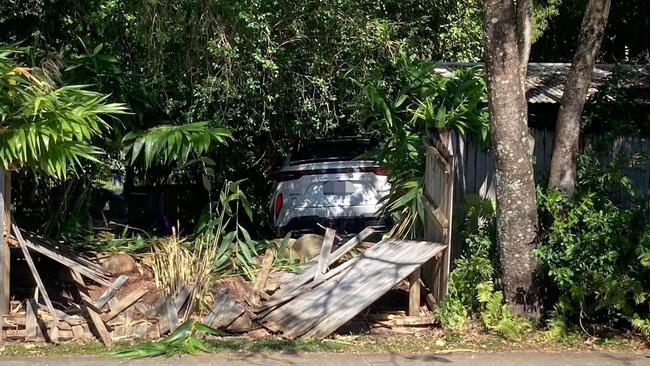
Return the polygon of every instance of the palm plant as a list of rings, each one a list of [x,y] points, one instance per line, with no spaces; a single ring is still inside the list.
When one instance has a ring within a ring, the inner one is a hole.
[[[59,87],[43,70],[20,66],[17,59],[23,51],[15,46],[0,46],[0,160],[5,170],[26,167],[37,169],[48,175],[58,178],[65,178],[69,170],[74,170],[83,167],[83,161],[99,162],[98,155],[102,154],[102,150],[93,144],[93,140],[100,138],[109,131],[111,127],[106,117],[127,113],[127,108],[124,104],[107,102],[107,96],[88,90],[82,85],[68,85]]]
[[[187,162],[191,154],[198,157],[207,152],[211,146],[211,142],[215,139],[218,143],[225,144],[227,138],[231,137],[231,133],[227,129],[210,127],[207,122],[195,122],[181,125],[160,125],[144,131],[133,131],[126,134],[122,140],[125,146],[124,151],[125,155],[130,156],[130,163],[134,164],[139,156],[143,154],[145,166],[150,167],[154,161],[159,160],[164,164],[172,162]]]
[[[489,137],[489,128],[486,98],[486,85],[480,68],[459,69],[447,78],[434,72],[434,65],[430,63],[414,63],[406,57],[402,57],[399,62],[404,82],[402,89],[396,97],[392,98],[369,86],[364,89],[375,117],[373,125],[377,133],[384,136],[384,145],[376,157],[377,161],[390,172],[391,193],[383,200],[381,214],[395,218],[395,224],[387,236],[414,238],[420,236],[425,216],[425,207],[422,196],[425,165],[424,150],[422,142],[429,129],[456,129],[460,134],[471,133],[487,144]]]

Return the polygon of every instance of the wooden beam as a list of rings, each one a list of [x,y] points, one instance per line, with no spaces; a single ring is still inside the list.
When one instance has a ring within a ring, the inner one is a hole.
[[[104,322],[107,322],[114,318],[127,308],[138,300],[148,292],[148,290],[141,288],[133,291],[118,301],[118,302],[115,306],[111,308],[110,312],[102,315],[101,317]]]
[[[313,280],[317,265],[316,261],[311,261],[303,268],[304,272],[299,275],[290,282],[284,285],[274,294],[273,298],[278,298],[283,297],[309,282]],[[375,232],[371,227],[367,227],[354,237],[334,251],[329,257],[327,261],[327,266],[330,266],[337,261],[354,248],[363,240]]]
[[[254,288],[256,292],[260,292],[264,290],[271,268],[273,264],[274,258],[273,250],[269,248],[265,253],[264,257],[263,257],[261,265],[261,269],[256,276],[255,281]]]
[[[86,286],[80,273],[70,269],[71,277],[76,282],[82,302],[82,309],[85,308],[89,316],[90,320],[94,326],[102,343],[109,347],[113,345],[113,340],[104,323],[99,313],[93,308],[86,306],[87,303],[92,303],[92,299],[90,297]]]
[[[235,299],[227,291],[219,294],[219,296],[215,295],[214,303],[212,305],[210,311],[203,320],[202,323],[211,327],[218,328],[227,326],[243,313],[244,307],[236,303]]]
[[[314,282],[320,279],[328,268],[329,258],[330,257],[333,244],[336,235],[336,231],[328,227],[326,230],[319,257],[318,262],[314,276]]]
[[[26,246],[30,249],[55,261],[56,261],[72,270],[76,271],[98,283],[109,287],[111,284],[103,274],[98,274],[95,270],[91,269],[80,263],[64,255],[42,245],[28,240],[23,240]]]
[[[10,308],[10,251],[8,243],[5,236],[10,230],[10,207],[11,203],[10,198],[10,191],[11,187],[10,182],[11,173],[6,171],[0,167],[0,228],[2,231],[2,235],[0,235],[0,330],[4,322],[4,314],[9,314]],[[0,341],[2,341],[2,332],[0,332]]]
[[[179,323],[178,313],[178,309],[175,305],[174,301],[172,301],[168,299],[165,306],[166,310],[166,316],[168,321],[169,327],[169,331],[172,332],[178,327]]]
[[[26,334],[25,341],[28,342],[32,341],[36,341],[38,337],[39,328],[37,316],[36,317],[38,306],[37,308],[36,303],[33,298],[28,298],[25,303],[26,309],[26,324],[25,326],[26,330]]]
[[[18,241],[26,261],[39,290],[53,319],[49,336],[51,341],[54,343],[58,343],[58,335],[59,321],[52,303],[48,295],[45,287],[37,270],[19,229],[16,225],[12,225],[14,233]]]
[[[409,289],[409,299],[408,316],[419,316],[420,310],[421,289],[420,284],[421,271],[419,267],[409,276],[409,280],[410,284]]]
[[[111,286],[105,290],[105,292],[95,301],[94,305],[98,310],[105,306],[108,302],[121,287],[125,284],[129,277],[125,275],[120,275]]]

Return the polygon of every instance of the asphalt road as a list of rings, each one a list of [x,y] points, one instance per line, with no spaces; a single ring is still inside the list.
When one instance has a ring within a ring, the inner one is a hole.
[[[410,355],[406,354],[312,354],[268,354],[234,355],[219,354],[215,355],[185,356],[181,358],[161,359],[122,360],[103,357],[53,357],[43,358],[29,357],[0,359],[0,366],[27,366],[38,365],[61,366],[97,366],[120,365],[147,366],[197,366],[201,365],[230,366],[256,365],[263,366],[398,366],[443,365],[474,366],[483,365],[514,366],[596,366],[605,365],[650,366],[650,353],[637,354],[629,353],[534,353],[469,353]]]

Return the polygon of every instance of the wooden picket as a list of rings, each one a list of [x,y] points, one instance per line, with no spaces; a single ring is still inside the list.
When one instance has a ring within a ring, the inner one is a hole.
[[[424,141],[426,152],[426,174],[424,180],[423,197],[426,221],[424,227],[424,239],[428,241],[446,244],[447,248],[440,257],[434,258],[423,266],[420,273],[423,283],[429,288],[434,299],[438,303],[442,300],[447,290],[452,248],[451,243],[451,236],[454,189],[454,158],[451,152],[439,138],[430,137]]]

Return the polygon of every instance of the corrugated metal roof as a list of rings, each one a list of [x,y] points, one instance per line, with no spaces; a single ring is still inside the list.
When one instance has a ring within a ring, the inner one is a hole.
[[[527,96],[529,103],[559,103],[562,97],[567,74],[571,64],[569,63],[529,63],[528,68],[526,84],[527,88]],[[616,65],[612,64],[597,64],[595,67],[591,85],[588,91],[588,95],[595,93],[610,77]],[[479,63],[438,63],[434,69],[434,71],[442,75],[447,76],[451,75],[453,71],[462,68],[480,65]],[[649,74],[649,70],[648,65],[644,66],[630,65],[642,75],[647,78]],[[647,87],[648,83],[642,83]]]

